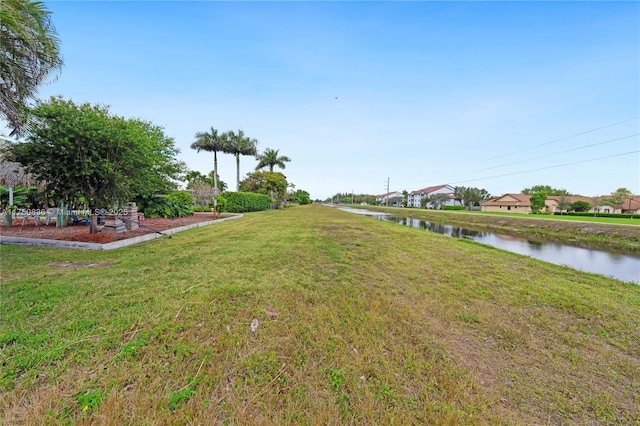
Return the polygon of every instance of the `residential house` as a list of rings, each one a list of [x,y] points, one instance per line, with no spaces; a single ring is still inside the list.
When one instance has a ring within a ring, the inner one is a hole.
[[[547,196],[545,203],[545,207],[544,212],[551,213],[558,213],[565,212],[569,209],[566,208],[562,209],[558,208],[560,204],[562,204],[563,199],[567,202],[571,204],[575,203],[577,201],[583,201],[589,203],[592,207],[596,203],[592,197],[576,196]]]
[[[606,200],[611,196],[605,195],[593,199],[594,201],[591,205],[598,204],[598,205],[591,209],[592,213],[595,210],[596,213],[613,213],[636,214],[640,214],[640,196],[634,196],[634,198],[624,201],[622,205],[618,207],[606,204]],[[598,203],[594,202],[599,199]]]
[[[527,214],[531,212],[530,195],[524,194],[505,194],[501,196],[487,200],[481,203],[481,211],[486,212],[520,213]]]
[[[621,213],[636,214],[640,214],[640,196],[635,196],[635,197],[626,202],[625,201],[621,207]]]
[[[572,204],[577,201],[584,201],[588,203],[592,206],[589,211],[593,213],[640,213],[640,196],[635,197],[629,201],[623,204],[621,209],[609,205],[596,203],[597,200],[606,200],[609,196],[596,197],[573,196],[547,196],[543,213],[560,213],[561,211],[558,206],[560,205],[563,198],[568,202]],[[502,196],[481,202],[481,211],[492,212],[500,212],[519,213],[526,214],[531,213],[530,195],[524,194],[504,194]]]
[[[440,185],[423,188],[411,192],[408,197],[408,206],[413,207],[422,207],[422,200],[433,195],[440,194],[444,194],[448,196],[448,200],[442,205],[460,205],[460,203],[455,200],[454,191],[454,187],[447,185]],[[433,208],[432,204],[428,203],[425,207],[429,208]]]
[[[404,198],[403,193],[396,191],[376,196],[376,202],[382,205],[387,205],[392,206],[399,207],[403,205]]]

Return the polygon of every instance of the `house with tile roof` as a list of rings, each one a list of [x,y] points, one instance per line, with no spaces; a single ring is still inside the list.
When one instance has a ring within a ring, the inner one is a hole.
[[[531,213],[531,204],[530,199],[531,195],[523,194],[505,194],[501,196],[487,200],[481,203],[481,211],[486,212],[518,213],[526,214]]]
[[[408,198],[408,207],[422,207],[422,201],[426,198],[438,194],[444,194],[448,196],[448,200],[442,205],[460,205],[460,203],[455,200],[454,189],[451,185],[438,185],[424,188],[410,192]],[[425,207],[430,208],[434,208],[429,202]]]
[[[382,205],[386,205],[398,207],[402,206],[403,200],[404,202],[404,197],[402,193],[397,191],[393,191],[388,193],[376,196],[376,202]]]
[[[557,213],[566,212],[568,209],[560,209],[560,205],[562,204],[563,200],[571,204],[575,203],[577,201],[582,201],[590,204],[592,207],[591,211],[593,211],[593,206],[596,204],[594,198],[590,197],[580,196],[547,196],[545,203],[545,207],[543,211],[549,213]]]
[[[621,206],[616,206],[606,205],[606,201],[609,196],[601,196],[596,199],[603,200],[602,204],[596,207],[598,209],[597,212],[608,213],[640,214],[640,196],[635,196],[632,198],[623,202]]]
[[[622,214],[623,213],[637,214],[636,213],[640,214],[640,196],[638,195],[633,198],[627,202],[623,203],[621,207]]]
[[[548,213],[561,213],[559,206],[563,198],[568,202],[572,204],[577,201],[584,201],[591,205],[590,213],[640,213],[640,196],[637,196],[625,203],[619,208],[606,204],[606,200],[608,196],[595,197],[573,196],[548,196],[545,202],[545,207],[541,212]],[[481,211],[492,212],[517,213],[527,214],[531,213],[531,195],[523,194],[505,194],[501,196],[487,200],[481,203]]]

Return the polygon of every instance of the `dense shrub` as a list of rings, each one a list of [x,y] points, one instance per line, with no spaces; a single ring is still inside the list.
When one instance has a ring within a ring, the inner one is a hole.
[[[186,191],[173,191],[164,197],[170,202],[178,204],[183,205],[191,206],[193,202],[193,198],[192,194]]]
[[[229,211],[227,208],[227,200],[225,196],[225,195],[229,193],[224,193],[217,197],[216,198],[216,204],[217,202],[216,210],[219,212],[224,212]],[[212,209],[213,207],[213,202],[209,202],[209,208]]]
[[[572,210],[576,212],[588,212],[591,208],[592,206],[588,202],[580,200],[577,201],[571,204],[571,208],[568,210]]]
[[[195,205],[197,206],[192,206],[192,210],[195,212],[208,212],[206,213],[212,212],[212,207],[208,206],[201,206]]]
[[[37,186],[26,187],[18,185],[13,187],[13,205],[14,205],[20,208],[41,208],[38,202],[42,199]],[[0,186],[0,205],[4,207],[8,206],[9,200],[9,193],[8,186]]]
[[[222,196],[218,197],[218,210],[227,212],[240,213],[265,210],[269,209],[271,201],[269,196],[263,194],[259,194],[247,192],[225,192]]]
[[[466,210],[466,207],[464,206],[446,206],[446,205],[441,207],[441,210]]]
[[[312,201],[311,201],[309,193],[303,190],[297,190],[293,195],[291,199],[291,202],[301,204],[299,205],[311,204]]]
[[[561,215],[587,217],[602,217],[619,218],[640,219],[640,214],[637,213],[635,214],[607,213],[603,213],[583,212],[567,212],[561,213],[557,212],[553,215]]]
[[[189,216],[193,214],[192,205],[192,198],[191,194],[185,191],[175,191],[163,196],[146,196],[136,200],[139,206],[139,210],[143,212],[146,218],[168,218]]]

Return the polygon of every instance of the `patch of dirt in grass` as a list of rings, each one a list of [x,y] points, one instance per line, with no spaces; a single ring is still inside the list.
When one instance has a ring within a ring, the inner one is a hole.
[[[73,262],[63,261],[61,262],[54,262],[46,264],[46,266],[70,267],[78,267],[99,268],[111,266],[116,264],[112,263],[105,262],[101,263],[83,262]]]
[[[54,222],[47,225],[35,225],[32,220],[28,222],[22,227],[21,220],[14,222],[12,226],[8,227],[3,224],[0,227],[0,235],[10,237],[15,237],[45,239],[67,241],[90,242],[103,244],[135,237],[152,233],[156,231],[163,231],[195,223],[204,222],[214,220],[212,214],[196,214],[186,217],[165,219],[161,218],[157,219],[145,219],[144,225],[137,230],[118,233],[105,233],[101,232],[94,234],[89,234],[89,227],[85,225],[79,225],[63,227],[56,227]],[[218,215],[218,219],[226,216]]]

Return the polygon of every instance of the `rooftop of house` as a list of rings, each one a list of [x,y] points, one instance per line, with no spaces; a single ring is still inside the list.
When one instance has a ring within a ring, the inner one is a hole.
[[[383,198],[391,196],[402,196],[402,194],[401,193],[397,191],[392,191],[394,192],[391,192],[376,196],[379,198]]]
[[[450,186],[445,184],[446,185],[442,185],[432,186],[413,191],[410,193],[411,195],[428,194],[434,192],[447,186]]]
[[[492,198],[481,203],[484,206],[520,206],[525,207],[531,205],[530,199],[532,195],[526,194],[520,194],[508,193],[501,196]],[[574,203],[577,201],[583,201],[592,205],[592,206],[596,204],[596,199],[605,200],[611,196],[609,195],[605,196],[593,197],[579,196],[581,195],[563,196],[552,195],[547,197],[547,201],[558,203],[564,198],[568,203]],[[640,209],[640,196],[636,196],[630,200],[622,204],[622,209],[627,210],[625,209],[635,210]]]
[[[505,194],[499,197],[492,198],[481,203],[484,206],[530,206],[530,199],[531,195],[523,194]]]

